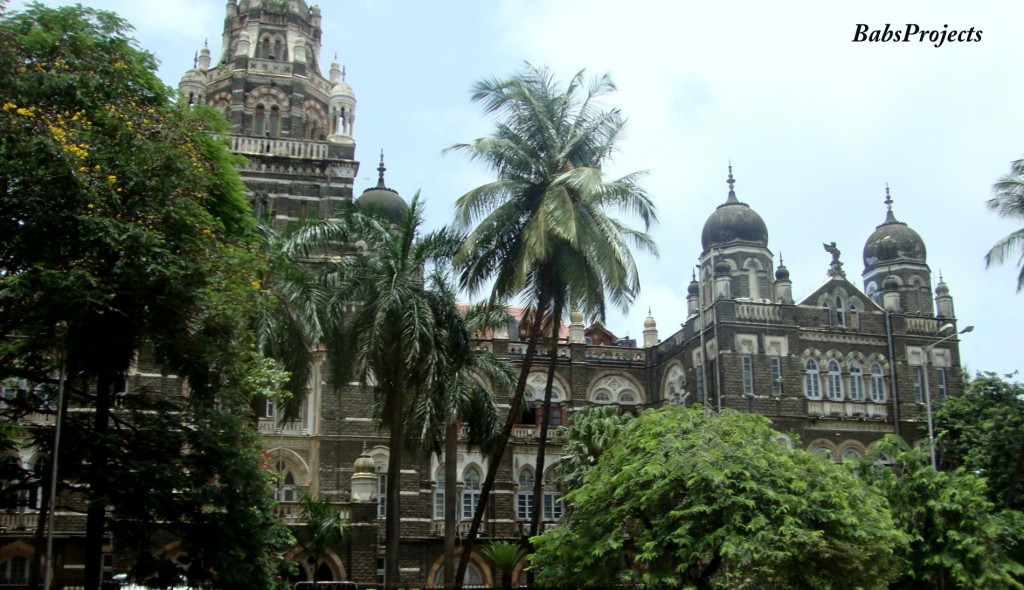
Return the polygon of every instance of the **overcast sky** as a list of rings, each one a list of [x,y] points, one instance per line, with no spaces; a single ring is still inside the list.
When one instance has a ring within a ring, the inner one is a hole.
[[[642,291],[632,311],[611,313],[607,326],[618,335],[640,338],[649,307],[665,339],[684,321],[686,288],[701,249],[700,234],[705,220],[726,197],[727,162],[733,161],[737,195],[761,215],[769,229],[769,249],[788,266],[798,300],[825,279],[831,257],[820,244],[836,241],[850,281],[861,286],[863,242],[885,217],[884,186],[890,184],[896,216],[923,236],[935,283],[941,273],[950,288],[960,325],[977,327],[962,339],[961,351],[966,368],[1011,373],[1019,368],[1022,321],[1014,267],[985,270],[983,256],[994,241],[1017,227],[986,210],[991,185],[1024,153],[1024,77],[1020,76],[1024,3],[940,1],[732,1],[725,3],[585,0],[454,1],[323,0],[323,67],[337,54],[358,99],[354,135],[361,164],[355,193],[375,183],[378,153],[385,150],[388,185],[409,199],[418,189],[427,201],[430,228],[449,223],[455,198],[491,177],[459,153],[442,155],[442,148],[488,134],[492,124],[469,99],[469,87],[481,78],[511,76],[525,62],[550,66],[563,81],[579,70],[610,74],[620,89],[606,100],[629,117],[627,135],[609,173],[648,170],[645,186],[658,206],[660,222],[652,231],[661,251],[661,258],[639,257]],[[118,12],[135,26],[139,44],[159,57],[161,78],[174,87],[207,37],[216,60],[225,14],[225,0],[94,0],[81,3]],[[852,43],[858,24],[881,30],[887,22],[900,31],[908,27],[980,31],[981,41],[954,43]]]

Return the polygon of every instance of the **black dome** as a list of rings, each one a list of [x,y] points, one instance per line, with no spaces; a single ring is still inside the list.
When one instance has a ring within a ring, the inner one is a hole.
[[[896,220],[891,208],[892,201],[887,188],[886,203],[888,209],[885,221],[870,235],[865,244],[863,252],[863,261],[866,269],[882,264],[898,261],[926,262],[926,250],[924,242],[918,233],[905,224]]]
[[[743,242],[752,243],[766,247],[768,242],[768,232],[765,224],[761,217],[745,203],[739,202],[733,189],[734,181],[730,164],[728,182],[730,188],[726,202],[718,207],[707,220],[703,228],[701,240],[705,252],[716,246],[720,246],[734,242]]]
[[[356,199],[355,203],[358,208],[364,212],[378,215],[394,224],[399,224],[404,218],[408,210],[408,206],[402,197],[395,191],[385,186],[384,177],[385,169],[382,150],[380,164],[377,169],[379,173],[378,184],[374,187],[365,189],[361,196]]]

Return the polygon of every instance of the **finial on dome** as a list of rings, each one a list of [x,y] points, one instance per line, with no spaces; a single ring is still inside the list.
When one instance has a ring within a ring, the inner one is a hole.
[[[367,455],[368,453],[367,444],[365,440],[364,440],[362,444],[362,449],[361,454],[363,455]]]
[[[733,203],[738,202],[734,189],[735,180],[733,175],[731,161],[730,161],[728,165],[728,174],[727,183],[729,186],[729,190],[728,197],[726,203]]]
[[[384,163],[384,153],[382,148],[380,155],[380,163],[377,169],[379,173],[378,183],[376,188],[386,188],[384,177],[384,173],[386,170]]]
[[[208,38],[204,38],[204,48],[207,48],[208,50]]]
[[[892,205],[893,201],[890,192],[890,188],[887,181],[885,186],[886,198],[884,202],[887,209],[885,223],[895,223],[896,221],[895,217],[892,211]]]
[[[194,55],[193,65],[193,69],[199,68],[198,67],[198,65],[199,55],[197,51]]]
[[[343,64],[341,71],[341,80],[344,81],[345,81],[346,73],[346,69],[344,65]]]
[[[780,249],[779,256],[779,264],[780,266],[784,266],[783,256],[781,251]]]

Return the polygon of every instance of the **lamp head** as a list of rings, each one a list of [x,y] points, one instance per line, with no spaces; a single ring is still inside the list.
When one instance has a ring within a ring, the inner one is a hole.
[[[973,325],[968,325],[958,333],[963,334],[971,332],[975,329]]]
[[[955,326],[951,323],[947,323],[943,325],[939,328],[939,333],[943,333],[949,330],[951,330],[955,328]]]

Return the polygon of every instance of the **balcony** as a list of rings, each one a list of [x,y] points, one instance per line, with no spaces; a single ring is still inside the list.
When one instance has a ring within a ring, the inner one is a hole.
[[[279,521],[291,525],[301,525],[305,524],[302,514],[301,502],[278,502],[276,509]],[[336,505],[333,505],[338,509],[343,520],[347,521],[351,521],[351,510],[350,505],[346,504]]]
[[[235,153],[251,155],[275,156],[302,159],[328,159],[328,143],[309,140],[302,140],[237,136],[230,136],[230,150]]]
[[[888,404],[868,401],[844,401],[822,400],[807,400],[807,415],[812,416],[817,416],[825,418],[856,419],[884,420],[888,419]]]
[[[284,422],[280,422],[274,418],[260,418],[258,422],[258,431],[263,435],[277,435],[305,436],[310,433],[302,421],[298,420]]]

